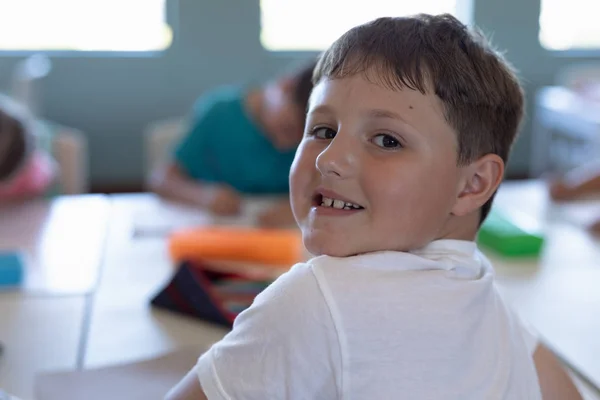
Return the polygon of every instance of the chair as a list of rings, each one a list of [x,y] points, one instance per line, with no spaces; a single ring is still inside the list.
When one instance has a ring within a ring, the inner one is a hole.
[[[62,195],[68,195],[81,194],[89,192],[89,170],[88,161],[89,157],[88,144],[87,139],[83,133],[76,129],[59,125],[55,125],[55,131],[52,144],[54,157],[59,166],[60,171],[59,176],[59,182]]]
[[[150,175],[158,166],[167,162],[169,155],[172,151],[174,146],[182,137],[184,130],[184,118],[177,117],[152,123],[148,125],[144,132],[144,144],[145,164],[144,168],[146,181],[149,179]]]

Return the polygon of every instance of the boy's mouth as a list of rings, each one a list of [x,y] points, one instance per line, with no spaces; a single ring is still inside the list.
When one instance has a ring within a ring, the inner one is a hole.
[[[361,205],[348,201],[341,199],[333,193],[328,195],[320,193],[317,193],[314,197],[313,201],[313,205],[315,206],[340,210],[347,210],[351,211],[355,210],[360,210],[365,209]]]

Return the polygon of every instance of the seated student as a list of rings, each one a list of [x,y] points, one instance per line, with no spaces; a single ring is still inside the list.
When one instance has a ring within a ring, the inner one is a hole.
[[[202,355],[193,370],[166,397],[170,399],[511,399],[580,399],[577,391],[552,354],[535,339],[503,301],[495,286],[493,266],[474,243],[478,230],[489,211],[523,115],[523,92],[515,75],[502,57],[451,15],[420,15],[406,18],[382,18],[350,30],[324,52],[314,72],[315,87],[310,99],[305,134],[299,147],[290,176],[292,209],[307,248],[316,258],[297,265],[273,283],[236,320],[231,332]]]
[[[570,201],[587,195],[600,194],[600,165],[597,163],[583,166],[572,171],[563,178],[553,181],[550,186],[550,194],[551,198],[557,201]],[[594,234],[600,235],[600,214],[595,221],[593,221],[589,227]]]
[[[221,87],[200,97],[195,106],[189,131],[183,140],[177,147],[171,163],[152,174],[150,188],[160,195],[204,208],[218,214],[229,215],[240,212],[240,196],[244,194],[262,195],[267,194],[285,195],[283,200],[260,218],[263,225],[277,225],[293,223],[288,197],[289,187],[288,179],[289,171],[298,144],[301,140],[308,98],[312,87],[311,78],[315,63],[310,63],[290,74],[269,82],[262,87],[249,90],[238,87]]]
[[[0,96],[0,203],[14,202],[46,195],[57,181],[58,169],[55,162],[48,153],[39,144],[40,138],[38,134],[39,126],[28,110],[6,96]]]

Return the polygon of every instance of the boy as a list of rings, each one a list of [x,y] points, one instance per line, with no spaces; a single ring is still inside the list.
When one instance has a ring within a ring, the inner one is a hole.
[[[577,392],[550,352],[539,346],[502,301],[493,284],[493,268],[474,242],[479,227],[488,212],[523,114],[523,94],[515,75],[499,55],[451,15],[423,15],[407,18],[382,18],[348,31],[323,54],[316,68],[304,137],[298,149],[290,176],[292,209],[307,249],[317,258],[295,266],[256,298],[252,306],[238,316],[231,333],[200,357],[197,365],[169,395],[168,399],[428,399],[541,399],[540,384],[545,398],[580,398]]]
[[[266,194],[285,195],[285,199],[261,217],[259,222],[265,225],[280,225],[294,222],[287,197],[289,190],[288,176],[297,146],[302,136],[304,121],[309,95],[312,89],[312,72],[315,63],[309,63],[291,74],[267,83],[264,87],[248,91],[232,87],[224,87],[202,96],[194,107],[191,127],[188,134],[178,146],[171,164],[161,168],[152,175],[149,187],[160,195],[201,207],[220,215],[237,214],[240,210],[241,194],[261,195]]]

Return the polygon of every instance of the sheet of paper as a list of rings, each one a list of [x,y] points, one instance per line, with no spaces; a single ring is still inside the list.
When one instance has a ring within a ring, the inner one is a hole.
[[[37,400],[89,400],[124,399],[133,400],[162,399],[167,392],[194,366],[201,352],[201,348],[185,348],[153,359],[127,364],[87,370],[67,372],[46,373],[37,377],[35,391]]]
[[[272,197],[258,197],[245,199],[242,205],[241,215],[226,217],[219,217],[197,208],[164,200],[158,200],[136,211],[133,216],[133,238],[140,239],[156,237],[163,238],[178,230],[210,225],[255,226],[258,215],[277,200]]]
[[[585,200],[561,204],[557,205],[554,211],[558,218],[567,222],[583,227],[587,227],[592,223],[600,219],[600,200],[596,199],[592,200]]]
[[[159,202],[156,206],[151,209],[138,210],[133,217],[133,235],[135,238],[154,237],[165,237],[175,230],[210,224],[213,218],[207,213],[184,206],[176,205],[165,202]]]

